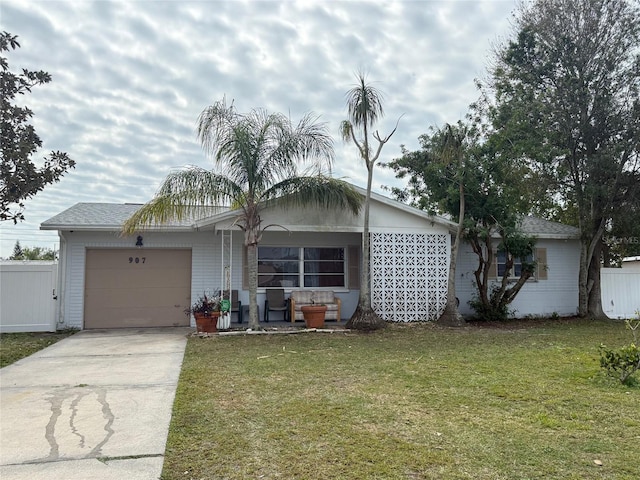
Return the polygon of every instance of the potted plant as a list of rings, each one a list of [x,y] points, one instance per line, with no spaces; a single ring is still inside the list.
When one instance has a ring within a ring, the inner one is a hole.
[[[188,316],[193,315],[196,321],[197,333],[212,333],[217,331],[217,324],[220,314],[221,296],[218,289],[214,294],[207,294],[205,291],[185,312]]]
[[[317,304],[313,303],[312,305],[306,305],[301,307],[307,328],[322,328],[324,325],[327,308],[326,304]]]

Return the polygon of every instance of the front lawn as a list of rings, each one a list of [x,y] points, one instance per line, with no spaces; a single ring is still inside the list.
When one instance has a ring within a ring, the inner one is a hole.
[[[4,367],[45,348],[74,333],[74,331],[63,331],[61,332],[15,333],[4,333],[0,334],[0,368]]]
[[[447,329],[426,325],[400,325],[372,334],[303,334],[284,336],[245,336],[189,339],[175,402],[162,479],[173,479],[500,479],[551,478],[574,479],[640,479],[640,386],[623,386],[601,375],[598,348],[601,342],[615,347],[631,341],[622,323],[575,320],[559,320]]]

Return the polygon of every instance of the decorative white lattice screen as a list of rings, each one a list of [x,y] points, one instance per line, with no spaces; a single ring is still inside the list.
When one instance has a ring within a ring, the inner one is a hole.
[[[371,256],[372,308],[385,320],[399,322],[424,321],[436,321],[446,306],[447,283],[450,254],[450,237],[446,234],[406,233],[371,233]]]

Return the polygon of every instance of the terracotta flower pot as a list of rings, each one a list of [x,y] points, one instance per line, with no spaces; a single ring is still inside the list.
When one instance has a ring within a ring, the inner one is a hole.
[[[198,333],[213,333],[217,332],[217,324],[220,313],[218,312],[212,312],[208,315],[199,313],[193,313],[196,321],[196,327]]]
[[[325,320],[325,316],[327,308],[326,305],[310,305],[301,307],[307,328],[323,328]]]

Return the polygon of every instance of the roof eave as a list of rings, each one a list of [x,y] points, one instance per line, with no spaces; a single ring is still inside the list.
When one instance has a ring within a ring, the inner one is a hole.
[[[40,230],[72,231],[87,231],[118,232],[122,231],[122,226],[112,225],[74,225],[66,224],[62,225],[50,224],[40,224]],[[138,229],[137,231],[144,232],[191,232],[196,228],[195,225],[185,226],[167,226],[162,225],[158,226],[150,226]]]
[[[559,234],[545,233],[525,232],[525,235],[532,237],[536,239],[564,240],[577,240],[581,237],[577,234]],[[492,238],[498,239],[502,237],[497,233],[492,234]]]
[[[193,228],[198,229],[213,226],[220,222],[232,219],[238,215],[238,209],[234,210],[228,211],[222,213],[205,218],[197,221],[193,224]]]
[[[533,234],[529,234],[537,239],[542,239],[563,240],[579,240],[580,236],[579,235],[567,234],[539,234],[531,233]]]

